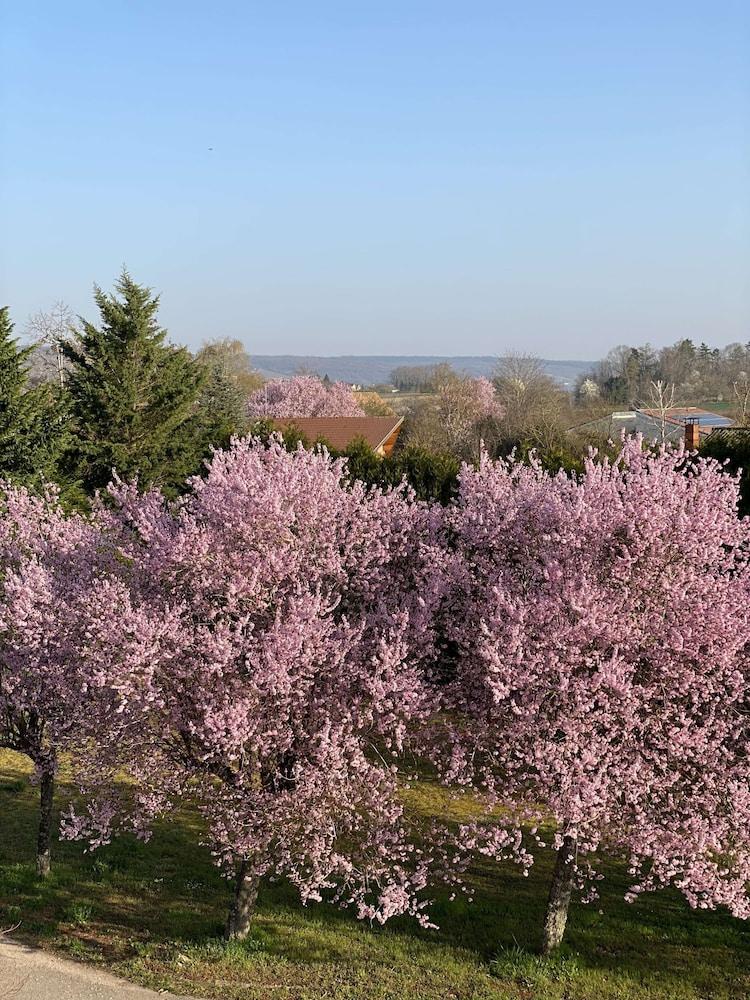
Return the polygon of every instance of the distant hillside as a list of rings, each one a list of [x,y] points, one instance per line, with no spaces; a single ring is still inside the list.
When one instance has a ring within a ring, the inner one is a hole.
[[[329,356],[253,355],[253,363],[266,378],[289,377],[303,369],[323,376],[327,374],[332,380],[369,385],[389,383],[391,370],[400,366],[411,365],[424,366],[447,362],[457,370],[476,376],[491,376],[500,358],[493,356]],[[572,387],[577,377],[592,368],[592,362],[572,360],[541,360],[548,374],[566,386]]]
[[[367,356],[252,355],[253,366],[267,379],[288,378],[303,370],[315,373],[322,377],[327,374],[330,379],[369,386],[389,383],[392,370],[401,366],[427,366],[447,362],[457,370],[475,376],[491,376],[500,358],[495,356]],[[544,370],[563,385],[571,388],[580,374],[591,370],[592,362],[573,360],[541,360]],[[57,377],[56,356],[52,347],[39,345],[30,357],[30,379],[33,384]]]

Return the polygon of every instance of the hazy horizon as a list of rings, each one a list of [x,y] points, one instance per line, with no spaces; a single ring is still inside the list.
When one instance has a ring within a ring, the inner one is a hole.
[[[327,375],[334,381],[341,381],[369,386],[390,383],[392,371],[397,367],[413,365],[426,366],[447,361],[456,371],[473,376],[492,377],[502,356],[486,355],[331,355],[327,356],[305,355],[279,355],[257,354],[253,356],[254,365],[265,378],[288,378],[305,369],[321,376]],[[565,387],[572,387],[580,376],[590,369],[593,362],[580,359],[540,359],[545,372]]]
[[[658,348],[685,336],[717,346],[750,338],[750,6],[740,3],[635,3],[609,11],[579,0],[566,6],[544,1],[530,9],[491,3],[266,4],[162,0],[152,5],[43,2],[6,6],[0,15],[0,201],[5,229],[0,268],[0,304],[9,304],[19,333],[29,314],[62,299],[86,318],[96,318],[91,284],[110,289],[122,265],[162,294],[161,320],[174,340],[195,348],[206,338],[241,338],[251,354],[500,356],[515,350],[551,359],[595,361],[617,344],[650,342]]]

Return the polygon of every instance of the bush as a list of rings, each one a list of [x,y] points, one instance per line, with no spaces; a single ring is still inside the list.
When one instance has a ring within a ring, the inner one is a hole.
[[[738,428],[728,432],[724,430],[715,431],[709,435],[700,443],[700,456],[713,458],[721,462],[726,462],[726,470],[734,474],[741,472],[740,479],[740,491],[739,514],[743,516],[750,515],[750,429]]]
[[[408,446],[402,450],[380,459],[364,441],[353,442],[341,455],[347,458],[349,475],[352,480],[361,480],[367,484],[384,487],[397,485],[405,479],[419,499],[436,501],[442,504],[448,504],[456,495],[461,462],[457,457],[448,453],[435,452],[416,446]]]
[[[419,499],[436,501],[442,504],[448,504],[456,494],[461,463],[458,457],[449,453],[435,452],[419,446],[408,446],[381,459],[363,439],[355,440],[344,451],[336,451],[323,438],[311,442],[293,425],[284,430],[283,441],[285,449],[293,452],[301,442],[307,448],[324,444],[333,457],[347,458],[348,477],[352,481],[360,480],[369,486],[397,486],[405,479]],[[265,420],[254,423],[251,434],[267,442],[273,432],[272,422]]]

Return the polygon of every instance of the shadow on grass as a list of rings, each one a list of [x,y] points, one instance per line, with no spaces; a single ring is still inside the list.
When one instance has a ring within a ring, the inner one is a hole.
[[[81,957],[111,963],[126,960],[144,947],[179,948],[192,943],[198,948],[221,934],[231,888],[215,867],[206,848],[199,846],[200,827],[188,813],[158,825],[149,845],[125,836],[94,853],[86,853],[82,844],[63,842],[54,844],[53,871],[48,881],[38,882],[33,870],[36,811],[36,794],[12,772],[0,770],[0,921],[21,923],[19,934],[27,939],[45,938]],[[347,966],[386,959],[428,965],[439,948],[494,969],[499,976],[517,969],[521,957],[533,954],[538,942],[552,860],[550,854],[539,857],[526,879],[517,868],[478,864],[470,873],[476,901],[448,901],[446,893],[438,893],[430,914],[440,930],[427,932],[403,917],[380,928],[356,923],[350,913],[320,903],[302,908],[292,887],[282,882],[262,885],[258,916],[247,949],[301,964],[338,962]],[[676,893],[665,892],[628,906],[622,899],[627,883],[622,867],[608,865],[600,904],[573,904],[563,956],[575,956],[576,967],[649,983],[663,978],[691,984],[700,995],[711,996],[717,982],[732,984],[749,975],[750,935],[742,923],[722,913],[692,912]]]

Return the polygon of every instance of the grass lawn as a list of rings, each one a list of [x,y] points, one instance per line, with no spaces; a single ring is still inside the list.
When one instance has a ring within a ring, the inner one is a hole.
[[[52,877],[42,884],[34,876],[36,793],[25,781],[29,769],[22,758],[0,751],[0,921],[5,925],[21,922],[16,935],[80,960],[96,963],[140,984],[214,998],[317,1000],[450,1000],[594,1000],[614,998],[673,1000],[750,997],[750,928],[722,913],[692,912],[676,894],[661,893],[629,906],[621,900],[625,879],[621,868],[603,866],[607,874],[600,904],[573,906],[566,943],[559,958],[546,962],[534,956],[552,858],[541,857],[526,880],[514,870],[480,863],[471,874],[477,890],[475,903],[437,901],[431,912],[441,929],[424,932],[410,921],[397,920],[380,929],[362,925],[346,913],[321,904],[303,908],[283,883],[264,887],[252,939],[240,945],[227,945],[220,939],[230,890],[199,843],[200,828],[189,814],[161,825],[147,846],[127,837],[91,855],[78,844],[55,844]],[[436,809],[443,802],[441,791],[423,792],[415,807]]]

